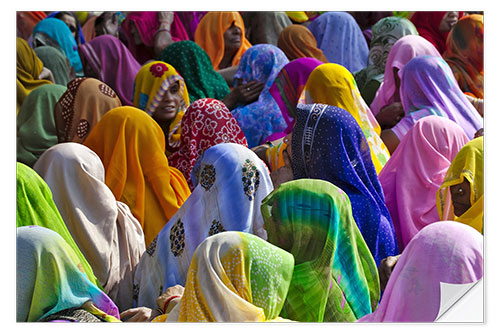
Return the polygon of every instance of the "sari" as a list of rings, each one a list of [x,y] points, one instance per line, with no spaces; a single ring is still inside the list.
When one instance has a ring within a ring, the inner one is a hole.
[[[92,16],[86,20],[82,27],[82,31],[85,39],[87,42],[91,40],[96,37],[95,24],[95,22],[98,17],[99,16]]]
[[[166,223],[177,211],[190,194],[189,188],[183,175],[174,168],[170,167],[165,152],[165,141],[163,133],[158,124],[145,112],[134,107],[119,107],[107,112],[95,126],[83,144],[93,150],[101,159],[105,169],[105,183],[111,190],[117,200],[126,204],[142,226],[145,238],[145,244],[149,245]]]
[[[360,319],[359,322],[432,322],[436,320],[440,310],[442,283],[461,285],[476,282],[483,277],[483,236],[472,228],[459,223],[448,221],[440,221],[429,225],[425,227],[415,235],[403,252],[392,272],[378,308],[372,313]]]
[[[380,137],[381,130],[380,126],[361,96],[357,87],[353,76],[347,69],[339,64],[323,64],[315,68],[310,75],[305,86],[306,96],[306,101],[308,93],[314,103],[326,104],[338,107],[347,111],[353,116],[362,130],[369,146],[373,163],[378,174],[389,159],[391,155]]]
[[[396,86],[394,74],[394,68],[398,69],[398,77],[401,78],[402,70],[405,65],[412,59],[417,56],[429,55],[432,56],[441,56],[434,46],[423,37],[414,35],[408,35],[399,39],[393,46],[390,51],[385,64],[385,69],[382,82],[370,106],[371,111],[375,116],[384,107],[400,100],[400,92]]]
[[[201,19],[207,12],[208,11],[177,11],[176,14],[179,18],[183,25],[189,38],[187,39],[193,41],[194,41],[194,34],[199,23]]]
[[[292,279],[281,315],[282,317],[301,322],[351,322],[371,312],[376,308],[380,295],[379,278],[375,262],[353,218],[349,198],[341,189],[326,181],[314,179],[301,179],[282,184],[262,202],[262,212],[269,242],[293,254],[295,261]]]
[[[414,124],[419,119],[432,114],[448,118],[456,122],[465,132],[469,139],[473,139],[476,132],[483,127],[483,119],[461,90],[450,68],[443,58],[430,56],[419,56],[409,61],[402,71],[400,94],[405,115],[398,124],[391,129],[397,137],[401,139]]]
[[[26,41],[18,37],[16,39],[16,110],[17,108],[16,114],[18,113],[21,106],[28,95],[35,89],[43,85],[53,83],[50,81],[45,79],[41,80],[39,78],[44,66],[42,62],[31,47],[30,47]]]
[[[241,58],[238,69],[234,75],[235,80],[240,80],[245,84],[254,80],[265,85],[256,101],[246,105],[238,106],[230,112],[237,121],[244,133],[248,143],[248,147],[252,148],[264,142],[266,138],[274,133],[283,131],[286,127],[286,123],[281,114],[280,108],[270,93],[270,88],[280,71],[289,61],[283,52],[277,46],[266,44],[261,44],[250,47]]]
[[[189,106],[181,122],[181,144],[178,150],[168,157],[168,161],[171,166],[179,170],[184,176],[191,191],[194,189],[195,185],[192,181],[191,172],[198,158],[209,148],[221,143],[233,142],[248,147],[247,141],[242,130],[231,113],[223,103],[214,99],[207,98],[198,100]]]
[[[442,32],[438,29],[441,21],[447,12],[443,11],[442,12],[430,11],[422,11],[424,12],[416,11],[412,16],[410,20],[414,24],[418,31],[420,36],[421,36],[427,40],[438,50],[439,54],[442,54],[446,49],[446,40],[449,32]],[[459,19],[461,16],[460,12],[459,12]]]
[[[74,240],[89,262],[104,291],[122,311],[133,307],[133,282],[135,267],[138,263],[142,254],[145,250],[144,235],[140,224],[130,211],[127,205],[116,200],[111,191],[104,182],[105,178],[105,171],[99,156],[82,144],[70,142],[58,144],[49,149],[42,155],[33,168],[44,180],[51,190],[54,202]]]
[[[310,58],[314,58],[324,63],[328,62],[322,50],[317,47],[317,42],[311,31],[304,26],[296,24],[292,24],[281,31],[276,45],[283,51],[290,61],[300,58],[308,57]]]
[[[124,44],[117,38],[111,35],[101,35],[86,43],[80,46],[79,50],[86,74],[88,76],[94,77],[110,86],[118,95],[123,105],[132,106],[133,92],[133,85],[134,79],[141,67]],[[95,73],[87,73],[89,68]]]
[[[167,63],[160,61],[153,61],[143,66],[136,76],[133,87],[133,102],[135,107],[145,111],[154,118],[154,113],[156,109],[161,102],[166,92],[174,83],[179,82],[179,94],[181,101],[175,117],[171,122],[166,132],[164,129],[167,153],[173,153],[180,147],[181,121],[183,116],[189,104],[189,95],[184,80],[174,68]]]
[[[354,74],[355,79],[363,98],[368,105],[370,105],[384,77],[384,71],[388,55],[395,42],[405,35],[418,35],[416,28],[408,19],[391,16],[383,18],[371,27],[372,37],[368,57],[368,63],[367,67]]]
[[[53,84],[47,84],[39,87],[32,91],[23,103],[17,116],[16,154],[17,160],[31,167],[44,151],[57,143],[57,134],[53,110],[56,103],[66,90],[65,86]]]
[[[322,14],[309,25],[308,28],[314,36],[318,44],[318,46],[323,52],[329,62],[339,64],[345,67],[352,73],[356,72],[366,67],[369,52],[367,43],[360,28],[353,17],[349,14],[345,12],[327,12]]]
[[[484,201],[483,197],[484,189],[484,162],[483,137],[482,136],[472,140],[463,147],[457,154],[453,160],[439,189],[436,194],[436,202],[440,220],[449,219],[466,224],[477,230],[478,232],[483,233],[484,227],[483,225],[484,221]],[[470,199],[471,207],[464,213],[458,217],[454,215],[453,205],[449,191],[449,187],[463,182],[466,179],[470,185]]]
[[[208,55],[211,61],[214,70],[219,70],[219,65],[224,55],[224,38],[223,36],[226,30],[230,28],[233,24],[241,30],[241,43],[239,48],[234,55],[232,59],[231,66],[237,66],[244,52],[252,46],[246,38],[244,22],[239,12],[219,12],[213,11],[211,12],[207,12],[200,21],[194,35],[194,40]]]
[[[196,185],[191,195],[161,231],[141,259],[135,275],[137,306],[155,307],[157,296],[171,286],[178,284],[185,286],[189,266],[196,248],[205,238],[221,232],[230,231],[240,231],[254,234],[263,239],[267,239],[260,208],[261,202],[273,189],[272,181],[265,165],[252,151],[245,147],[234,143],[222,143],[210,148],[200,157],[193,175],[196,179]]]
[[[67,89],[54,106],[54,113],[58,142],[70,142],[83,143],[90,132],[106,112],[122,105],[120,100],[115,92],[106,84],[94,78],[77,78],[68,83]]]
[[[34,49],[35,53],[42,62],[44,67],[48,68],[52,73],[54,78],[55,84],[66,86],[70,79],[70,71],[71,71],[69,62],[65,55],[58,49],[54,47],[48,46],[41,46]]]
[[[454,122],[446,118],[432,115],[419,120],[415,124],[402,139],[397,148],[378,176],[383,189],[387,207],[391,215],[398,242],[398,248],[401,252],[417,232],[429,224],[440,220],[436,206],[436,194],[454,157],[458,152],[469,140],[464,131]],[[418,204],[415,204],[415,198],[418,198]]]
[[[77,44],[84,44],[86,40],[85,39],[80,22],[80,21],[76,15],[74,15],[78,31]],[[53,11],[55,12],[51,12],[47,17],[48,18],[55,18],[55,16],[61,11]]]
[[[130,12],[122,23],[121,26],[124,33],[127,39],[127,45],[135,59],[142,65],[146,63],[147,61],[155,58],[154,49],[154,42],[156,33],[160,26],[160,23],[158,19],[158,13],[155,11],[151,11]],[[177,14],[173,11],[173,19],[169,31],[173,42],[190,39],[182,23]],[[136,27],[142,41],[142,45],[136,45],[131,30],[131,26],[133,23]]]
[[[321,104],[299,105],[297,109],[297,120],[292,133],[292,166],[294,179],[311,178],[329,181],[344,191],[348,196],[351,202],[354,219],[378,266],[381,260],[389,256],[398,254],[397,241],[390,214],[386,206],[383,191],[370,155],[370,150],[363,132],[354,118],[346,111],[338,107]]]
[[[17,281],[16,296],[16,322],[33,322],[42,320],[63,310],[81,307],[90,300],[99,311],[99,317],[107,321],[115,322],[119,321],[119,311],[110,298],[93,284],[82,271],[82,262],[71,247],[58,233],[40,226],[26,226],[17,228],[16,246],[16,277]]]
[[[42,11],[16,11],[16,36],[21,38],[27,41],[32,34],[33,29],[36,24],[47,17],[46,13]]]
[[[19,227],[36,225],[42,227],[52,230],[60,235],[74,252],[81,264],[81,269],[90,281],[100,288],[100,284],[93,272],[92,268],[77,246],[59,212],[53,200],[51,190],[42,178],[31,168],[21,163],[17,162],[17,172],[16,176],[17,182],[16,201],[17,219],[16,226]]]
[[[172,44],[165,48],[158,59],[169,64],[175,68],[185,81],[186,86],[188,90],[191,105],[197,100],[203,98],[212,98],[221,100],[229,94],[230,90],[224,78],[212,68],[210,59],[205,51],[193,41],[180,41]]]
[[[483,63],[484,59],[483,40],[483,15],[474,14],[466,16],[460,19],[452,29],[446,41],[446,50],[443,54],[443,57],[450,67],[462,91],[466,93],[470,94],[474,97],[483,99]]]
[[[270,44],[276,46],[281,32],[287,27],[292,25],[292,22],[286,13],[282,11],[250,11],[246,12],[240,12],[245,23],[246,30],[246,34],[250,43],[253,45],[260,44]]]

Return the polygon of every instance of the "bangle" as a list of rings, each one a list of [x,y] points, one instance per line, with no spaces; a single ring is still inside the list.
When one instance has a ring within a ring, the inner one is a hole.
[[[170,33],[170,30],[165,28],[161,29],[158,29],[155,33],[155,35],[159,33],[159,32],[166,31]]]
[[[163,313],[166,313],[166,309],[171,300],[175,299],[176,298],[180,297],[181,296],[175,295],[170,297],[166,300],[166,301],[163,307]]]

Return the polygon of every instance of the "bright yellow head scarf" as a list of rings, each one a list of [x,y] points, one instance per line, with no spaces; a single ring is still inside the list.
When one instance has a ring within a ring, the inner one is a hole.
[[[378,174],[391,155],[380,137],[381,130],[380,126],[374,117],[371,111],[362,98],[352,74],[344,67],[338,64],[328,63],[316,67],[310,75],[305,86],[306,101],[310,103],[307,99],[312,99],[311,103],[316,103],[326,104],[339,107],[349,112],[356,120],[363,132],[370,147],[372,159],[373,163]]]
[[[181,97],[181,104],[175,118],[172,121],[169,126],[167,152],[170,148],[178,148],[180,144],[181,125],[181,121],[185,111],[189,105],[189,95],[184,80],[179,74],[173,66],[161,61],[154,61],[142,66],[136,76],[134,84],[133,103],[136,107],[147,112],[149,115],[153,115],[157,107],[163,98],[164,94],[170,87],[174,83],[179,82],[179,94]]]
[[[466,224],[483,233],[483,189],[484,179],[483,174],[484,170],[483,157],[483,137],[481,136],[467,143],[458,153],[453,160],[442,184],[436,195],[438,212],[441,220],[452,220]],[[449,191],[449,187],[455,185],[462,183],[466,178],[470,185],[470,198],[471,206],[465,213],[458,217],[453,214],[453,205]]]
[[[160,126],[149,116],[144,112],[134,107],[117,107],[107,112],[96,125],[83,144],[93,150],[101,159],[105,168],[105,183],[111,190],[117,200],[123,202],[129,206],[132,213],[139,221],[144,231],[146,244],[150,243],[168,221],[177,211],[190,194],[190,190],[184,177],[177,169],[169,167],[167,158],[165,154],[165,138]]]

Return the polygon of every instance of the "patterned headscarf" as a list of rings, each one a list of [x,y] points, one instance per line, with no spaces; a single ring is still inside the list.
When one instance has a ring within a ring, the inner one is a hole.
[[[94,78],[78,78],[68,83],[67,89],[55,105],[54,110],[55,123],[57,131],[58,142],[72,142],[83,143],[86,138],[92,129],[106,112],[122,105],[120,100],[115,92],[106,84]]]
[[[263,161],[249,149],[241,145],[233,143],[222,143],[208,149],[199,159],[193,172],[196,186],[191,195],[158,235],[155,241],[148,247],[147,252],[142,258],[135,274],[137,287],[135,288],[139,306],[155,307],[157,294],[176,284],[185,285],[189,264],[196,248],[207,237],[225,231],[241,231],[254,234],[263,239],[267,239],[260,207],[262,201],[274,188],[268,171]]]
[[[309,178],[326,180],[341,188],[349,197],[352,206],[353,216],[378,266],[381,260],[389,256],[398,254],[396,237],[389,212],[385,204],[384,194],[371,159],[369,146],[361,129],[354,118],[346,111],[337,107],[321,104],[299,105],[297,109],[297,119],[292,136],[292,166],[294,179]]]
[[[261,92],[257,101],[246,105],[237,107],[231,111],[234,118],[237,120],[247,139],[249,148],[252,148],[264,142],[267,137],[276,132],[283,131],[286,127],[286,123],[277,104],[270,93],[269,90],[275,79],[282,68],[289,62],[286,56],[278,47],[268,44],[258,44],[248,49],[243,55],[240,61],[238,69],[234,76],[235,80],[240,79],[244,84],[254,80],[264,84],[264,87]]]
[[[42,61],[44,67],[48,68],[52,72],[54,79],[54,83],[66,86],[70,79],[70,65],[68,60],[64,54],[60,50],[55,47],[49,46],[41,46],[34,49],[34,50],[39,59]]]
[[[323,52],[329,62],[339,64],[345,67],[352,73],[356,72],[366,67],[369,51],[367,43],[360,28],[353,17],[349,13],[343,12],[327,12],[322,14],[309,25],[308,27],[316,39],[319,47]]]
[[[168,157],[168,160],[171,166],[179,170],[184,176],[191,190],[195,189],[191,177],[191,172],[197,160],[203,153],[207,149],[217,144],[228,142],[237,143],[248,147],[247,141],[239,125],[225,105],[221,102],[214,99],[207,98],[198,100],[189,106],[181,122],[181,145],[178,151]]]
[[[279,37],[277,45],[286,55],[290,61],[301,58],[307,57],[314,58],[322,62],[328,62],[322,50],[317,47],[317,41],[309,29],[303,25],[293,24],[283,29]]]
[[[223,77],[213,69],[210,59],[205,51],[193,41],[181,41],[172,44],[165,48],[160,55],[159,60],[163,61],[173,66],[185,81],[189,94],[190,104],[201,98],[212,98],[220,100],[224,99],[230,92],[228,85]]]

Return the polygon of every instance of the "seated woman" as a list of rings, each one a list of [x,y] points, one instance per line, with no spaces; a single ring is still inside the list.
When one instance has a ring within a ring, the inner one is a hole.
[[[440,312],[442,283],[453,284],[468,284],[480,280],[483,276],[483,238],[481,234],[469,226],[460,223],[449,221],[440,221],[426,226],[415,235],[404,250],[388,281],[387,287],[376,310],[362,318],[357,322],[434,322]]]
[[[400,253],[417,232],[427,225],[440,220],[436,206],[436,192],[441,185],[451,163],[457,153],[469,140],[463,129],[453,121],[443,117],[432,115],[418,120],[403,138],[400,144],[378,176],[384,192],[386,205],[391,215],[398,242],[398,248]],[[418,204],[414,201],[418,197]]]
[[[314,58],[324,63],[328,62],[322,50],[317,47],[317,41],[309,29],[303,25],[293,24],[283,29],[278,38],[277,45],[286,55],[290,61],[301,58],[306,57]]]
[[[133,88],[134,79],[141,67],[127,48],[119,39],[111,35],[101,35],[82,45],[78,49],[80,53],[83,65],[85,76],[95,78],[109,85],[118,95],[123,105],[132,106]]]
[[[449,33],[452,28],[462,16],[463,12],[452,11],[448,12],[433,12],[423,11],[421,12],[417,11],[411,16],[411,20],[417,29],[420,35],[427,40],[438,50],[439,54],[443,54],[446,49],[446,40]]]
[[[351,322],[370,313],[376,308],[380,296],[379,281],[375,262],[353,218],[349,197],[339,188],[327,181],[315,179],[301,179],[288,182],[279,186],[262,203],[262,212],[269,242],[293,254],[295,262],[292,279],[281,316],[295,321],[316,322]]]
[[[105,184],[105,171],[99,156],[84,145],[71,142],[58,144],[49,149],[42,155],[33,168],[45,181],[50,188],[55,203],[68,229],[79,248],[88,260],[104,291],[122,311],[131,308],[133,304],[133,281],[135,269],[145,249],[144,236],[140,223],[132,214],[128,206],[116,200],[111,191]]]
[[[381,135],[382,139],[391,153],[395,150],[400,141],[417,120],[433,114],[455,121],[465,132],[469,139],[473,139],[476,132],[483,127],[483,122],[481,117],[460,89],[449,66],[441,57],[433,56],[418,56],[409,61],[402,70],[400,94],[405,115],[393,128],[382,131]]]
[[[17,228],[16,269],[16,322],[35,322],[39,321],[52,322],[119,322],[119,313],[117,308],[110,298],[91,282],[81,270],[82,262],[65,240],[58,233],[40,226],[26,226]]]
[[[233,143],[222,143],[208,149],[199,159],[193,171],[195,187],[191,195],[161,231],[142,257],[135,275],[135,288],[138,305],[154,308],[157,296],[166,289],[177,284],[186,285],[186,278],[189,278],[188,267],[195,250],[204,239],[214,234],[226,231],[241,231],[254,234],[264,239],[267,237],[260,209],[261,202],[273,189],[270,177],[264,163],[249,149],[241,145]]]
[[[192,179],[192,170],[197,160],[203,153],[207,149],[218,144],[230,142],[240,144],[248,148],[247,141],[240,127],[237,122],[222,102],[214,99],[207,98],[198,100],[189,106],[181,122],[181,133],[179,149],[168,157],[169,164],[180,171],[184,176],[190,189],[193,190],[195,186]]]
[[[136,76],[134,83],[133,102],[135,107],[145,111],[160,125],[165,136],[166,150],[167,156],[176,151],[180,148],[181,121],[184,114],[189,105],[189,95],[184,80],[172,66],[162,61],[153,61],[143,66]]]
[[[143,111],[134,107],[118,107],[106,113],[92,130],[83,144],[90,148],[100,157],[105,169],[105,183],[112,191],[116,199],[128,205],[132,213],[140,221],[145,237],[145,244],[149,245],[166,223],[177,211],[190,194],[189,188],[183,175],[177,169],[170,167],[165,152],[165,142],[163,133],[159,125],[148,115]]]
[[[71,66],[67,57],[58,48],[51,46],[41,46],[34,49],[34,50],[39,59],[42,61],[44,67],[50,70],[54,79],[54,83],[66,86],[68,82],[75,78],[75,74],[71,71]]]

